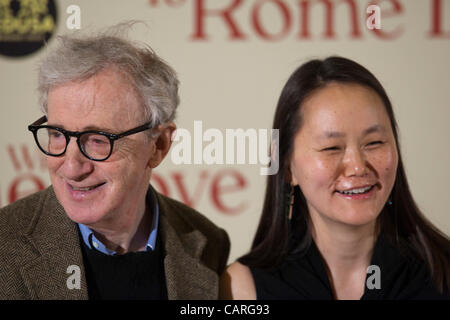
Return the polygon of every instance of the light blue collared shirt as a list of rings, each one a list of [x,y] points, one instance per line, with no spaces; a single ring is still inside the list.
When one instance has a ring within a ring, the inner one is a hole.
[[[152,250],[153,252],[155,249],[157,232],[158,228],[159,216],[159,208],[158,203],[153,191],[150,186],[146,196],[146,201],[153,209],[151,230],[149,236],[146,247],[146,251]],[[114,255],[118,253],[105,247],[103,243],[96,238],[93,232],[90,228],[85,225],[78,223],[78,226],[82,236],[84,242],[89,249],[94,249],[99,251],[107,255]]]

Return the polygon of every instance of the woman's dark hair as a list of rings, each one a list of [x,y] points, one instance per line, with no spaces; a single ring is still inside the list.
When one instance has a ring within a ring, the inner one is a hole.
[[[450,284],[450,240],[427,220],[417,206],[410,191],[401,156],[395,117],[391,103],[383,87],[371,72],[356,62],[340,57],[330,57],[324,60],[312,60],[299,67],[290,77],[283,89],[278,102],[273,124],[273,129],[279,129],[279,137],[278,152],[279,170],[277,174],[268,177],[264,202],[260,221],[250,252],[238,260],[249,267],[269,268],[277,265],[290,254],[307,249],[312,240],[309,215],[305,199],[299,187],[294,187],[294,201],[291,221],[286,213],[286,196],[288,192],[290,178],[289,169],[295,137],[302,124],[302,107],[304,100],[317,90],[323,88],[331,83],[358,84],[369,88],[376,92],[383,102],[390,120],[398,151],[398,164],[394,186],[390,198],[393,205],[386,205],[377,219],[378,230],[395,246],[402,248],[405,243],[426,262],[434,281],[441,292],[449,292]]]

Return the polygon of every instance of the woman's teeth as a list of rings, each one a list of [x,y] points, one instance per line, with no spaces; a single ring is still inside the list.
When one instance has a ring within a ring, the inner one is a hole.
[[[373,184],[372,186],[370,186],[363,188],[353,189],[351,190],[341,191],[338,190],[336,191],[342,194],[348,195],[355,194],[361,194],[365,193],[369,191],[373,188]]]

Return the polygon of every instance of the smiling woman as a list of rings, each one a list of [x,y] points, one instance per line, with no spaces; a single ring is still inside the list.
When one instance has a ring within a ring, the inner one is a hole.
[[[384,110],[383,104],[374,91],[360,85],[333,83],[319,90],[304,101],[302,110],[303,124],[294,139],[293,152],[290,167],[292,186],[299,186],[307,200],[309,214],[315,227],[324,226],[326,230],[313,229],[320,233],[326,233],[334,231],[327,229],[337,227],[341,224],[362,225],[373,223],[385,204],[393,187],[398,160],[395,139],[389,123],[389,118]],[[324,218],[335,223],[331,225],[322,223]]]
[[[221,293],[223,298],[246,299],[421,299],[448,297],[450,282],[449,276],[450,240],[429,222],[418,209],[409,189],[401,156],[393,108],[385,91],[377,79],[364,67],[348,59],[332,56],[322,61],[314,60],[303,65],[293,73],[281,93],[272,127],[279,130],[279,173],[268,177],[266,193],[261,219],[250,252],[228,267],[221,280]],[[372,277],[377,277],[378,286],[368,285]],[[372,270],[379,270],[373,275],[367,274]]]

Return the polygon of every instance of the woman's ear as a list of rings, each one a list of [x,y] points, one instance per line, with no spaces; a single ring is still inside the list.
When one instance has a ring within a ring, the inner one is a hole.
[[[286,183],[290,183],[293,187],[298,185],[298,181],[297,181],[295,173],[293,173],[292,166],[291,162],[290,164],[286,171],[285,177],[285,181]]]
[[[152,144],[154,144],[154,150],[148,163],[148,166],[152,168],[156,168],[162,161],[165,157],[169,151],[170,147],[172,143],[172,133],[176,130],[176,126],[173,122],[169,122],[159,126],[153,130],[156,132],[154,134],[158,136],[152,139]]]

